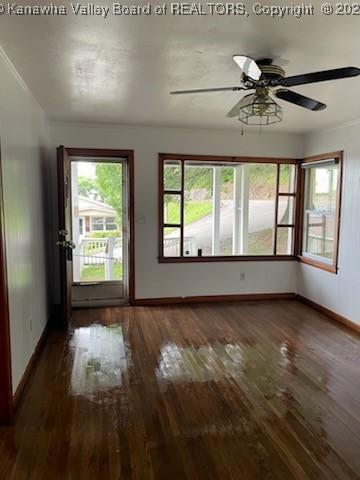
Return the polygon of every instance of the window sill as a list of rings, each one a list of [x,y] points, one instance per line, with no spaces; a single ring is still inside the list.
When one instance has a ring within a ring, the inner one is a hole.
[[[275,256],[271,255],[267,256],[266,255],[258,256],[222,256],[184,257],[158,257],[159,263],[194,263],[229,262],[235,262],[250,261],[254,262],[263,261],[292,261],[297,260],[297,257],[292,255],[281,255]]]
[[[331,264],[327,264],[320,261],[315,260],[311,258],[302,256],[300,255],[298,258],[299,261],[306,264],[325,271],[336,274],[338,273],[338,269],[337,266]]]

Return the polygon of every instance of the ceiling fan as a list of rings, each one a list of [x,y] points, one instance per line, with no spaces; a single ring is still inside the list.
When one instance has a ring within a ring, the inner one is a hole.
[[[290,90],[286,87],[291,87],[320,82],[352,77],[360,75],[360,69],[355,67],[348,67],[310,73],[287,77],[283,68],[274,64],[272,58],[264,58],[256,61],[250,57],[234,54],[233,59],[243,72],[240,85],[231,87],[225,87],[202,89],[173,91],[169,93],[176,95],[226,91],[242,91],[255,90],[255,92],[244,97],[225,115],[229,117],[237,117],[244,123],[250,125],[268,125],[282,120],[282,109],[271,97],[272,92],[279,99],[313,111],[319,111],[326,108],[325,104]]]

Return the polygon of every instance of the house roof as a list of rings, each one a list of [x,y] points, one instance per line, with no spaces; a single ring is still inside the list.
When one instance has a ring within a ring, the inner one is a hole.
[[[115,210],[109,205],[99,201],[91,199],[87,197],[79,195],[78,198],[79,202],[78,206],[79,210],[79,216],[95,216],[110,217],[114,217],[116,214]]]

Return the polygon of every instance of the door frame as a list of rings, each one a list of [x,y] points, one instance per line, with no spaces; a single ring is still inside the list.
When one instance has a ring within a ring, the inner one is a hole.
[[[130,305],[134,305],[135,299],[135,240],[134,236],[135,232],[134,209],[135,204],[134,199],[134,150],[112,149],[92,148],[64,147],[69,157],[83,157],[106,158],[118,158],[125,159],[127,164],[128,178],[128,191],[129,205],[128,210],[129,224],[128,259],[128,302]]]
[[[2,172],[3,174],[1,154],[0,151],[0,424],[9,424],[13,421],[14,407],[12,388],[11,357],[10,330],[9,305],[8,298],[8,283],[7,274],[6,251],[5,225],[4,220],[4,206]]]

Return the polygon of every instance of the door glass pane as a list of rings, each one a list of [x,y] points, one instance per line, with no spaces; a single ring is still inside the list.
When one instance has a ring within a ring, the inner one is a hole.
[[[181,224],[181,195],[173,195],[166,194],[164,197],[164,224]]]
[[[281,225],[290,225],[294,224],[294,197],[291,197],[279,196],[278,214],[278,218],[277,223]]]
[[[280,167],[279,191],[279,193],[294,193],[295,191],[295,178],[296,166],[291,164],[287,165],[283,164]]]
[[[163,229],[163,253],[164,257],[180,257],[180,228],[173,228],[167,227]]]
[[[181,191],[181,162],[176,160],[166,160],[164,163],[164,190],[171,191]]]
[[[305,183],[306,187],[305,198],[304,227],[303,253],[321,257],[325,260],[330,261],[334,255],[334,244],[336,233],[336,219],[337,197],[338,175],[338,165],[332,165],[330,166],[319,166],[307,169],[305,175]]]
[[[277,229],[277,249],[276,254],[279,255],[291,255],[293,251],[292,244],[293,246],[293,228],[281,227]]]
[[[72,161],[72,239],[76,246],[73,252],[73,282],[92,282],[122,280],[123,272],[122,199],[122,180],[123,172],[121,163],[89,162]]]
[[[248,218],[246,222],[246,214],[243,230],[243,253],[250,255],[273,255],[273,246],[275,215],[275,208],[276,186],[277,167],[273,164],[252,164],[245,166],[244,176],[245,174],[244,185],[248,185],[248,195],[249,201],[247,206],[246,201],[246,191],[245,194],[244,208],[248,210]]]
[[[185,162],[184,192],[184,256],[196,256],[200,253],[203,256],[208,256],[212,254],[213,218],[213,167],[207,163],[202,166],[197,163],[191,162]]]

